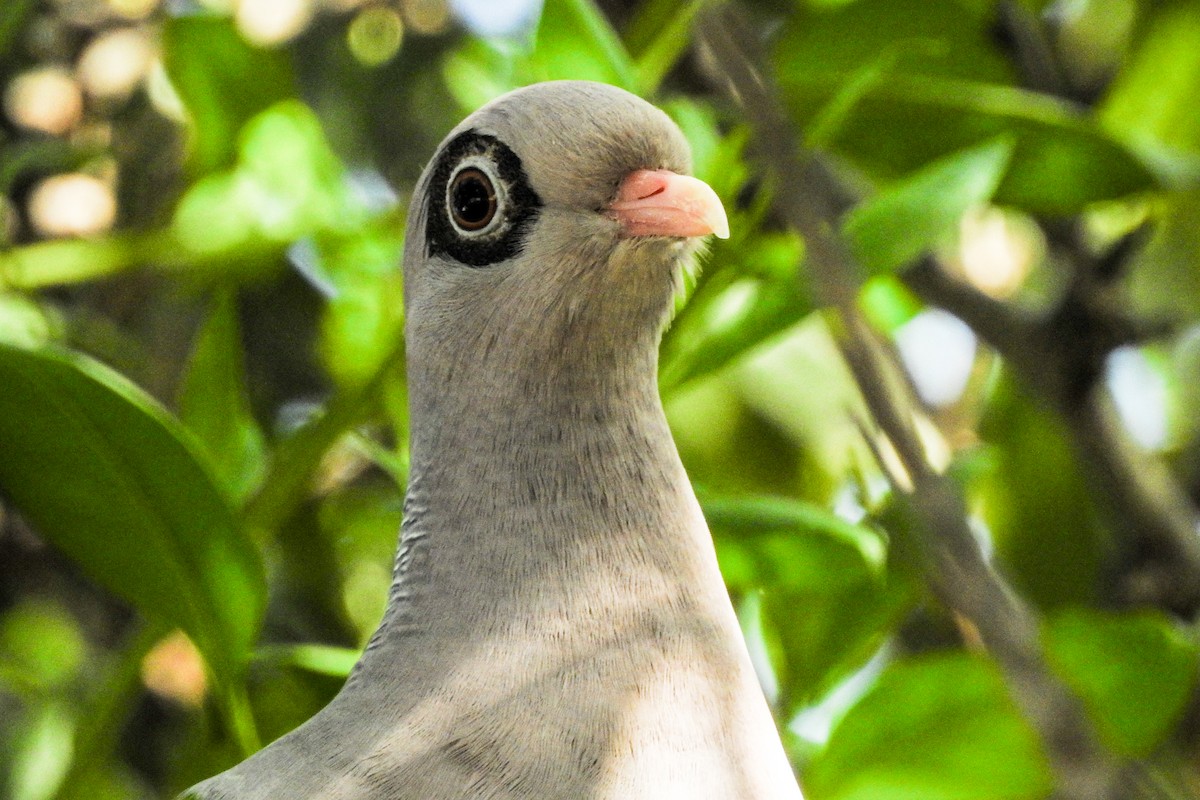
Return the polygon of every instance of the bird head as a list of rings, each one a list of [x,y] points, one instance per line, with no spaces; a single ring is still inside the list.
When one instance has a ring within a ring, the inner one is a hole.
[[[713,189],[689,175],[690,153],[684,136],[665,113],[628,92],[595,82],[563,81],[538,84],[511,92],[473,113],[446,136],[419,181],[410,210],[404,269],[410,355],[413,347],[484,349],[489,359],[516,352],[543,365],[565,360],[577,367],[619,360],[622,343],[657,343],[682,267],[705,234],[729,235],[724,211]]]

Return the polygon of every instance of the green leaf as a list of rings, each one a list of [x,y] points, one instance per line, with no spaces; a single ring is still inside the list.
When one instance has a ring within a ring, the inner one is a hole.
[[[603,14],[591,0],[546,0],[536,34],[535,46],[522,65],[526,82],[562,79],[580,79],[597,81],[614,85],[636,93],[640,90],[637,68],[615,32]]]
[[[262,618],[266,593],[262,565],[215,484],[193,453],[182,427],[142,391],[104,366],[77,355],[53,350],[30,351],[0,346],[0,453],[0,490],[47,540],[75,560],[88,575],[150,617],[181,627],[201,649],[219,683],[231,684],[248,656]]]
[[[286,243],[321,230],[353,231],[366,220],[363,208],[353,197],[345,181],[345,167],[329,146],[319,120],[311,109],[300,101],[284,101],[254,116],[245,125],[238,139],[238,160],[234,169],[205,176],[190,189],[179,202],[172,226],[182,245],[196,253],[214,253],[246,247],[261,247],[262,242]]]
[[[1194,182],[1200,171],[1200,120],[1194,112],[1200,93],[1200,49],[1195,45],[1200,39],[1200,7],[1193,3],[1171,3],[1155,11],[1146,28],[1143,40],[1134,55],[1118,75],[1106,97],[1100,112],[1100,123],[1116,138],[1127,143],[1169,173]]]
[[[9,0],[0,6],[0,54],[9,54],[13,42],[25,27],[32,16],[37,6],[37,0]]]
[[[960,653],[945,653],[901,661],[888,667],[871,690],[848,712],[833,731],[827,747],[814,758],[806,772],[806,796],[814,800],[1017,800],[1045,797],[1052,787],[1052,776],[1036,737],[1011,700],[998,669],[990,661]]]
[[[766,639],[779,643],[773,652],[775,672],[780,681],[784,708],[791,710],[817,699],[871,656],[888,627],[909,603],[913,592],[902,576],[886,572],[884,541],[876,531],[846,521],[817,506],[797,500],[774,497],[702,497],[702,504],[713,533],[723,574],[729,588],[740,593],[762,590],[761,613]]]
[[[644,3],[639,10],[639,18],[634,24],[637,29],[648,31],[644,45],[637,48],[636,67],[640,87],[649,94],[655,92],[666,76],[691,44],[691,29],[696,17],[709,0],[688,0],[684,3],[670,2]],[[654,18],[649,16],[656,11]]]
[[[296,96],[291,61],[287,51],[282,49],[268,50],[252,46],[239,35],[232,19],[213,15],[188,15],[168,18],[163,29],[163,54],[165,70],[188,111],[192,129],[192,162],[200,174],[232,163],[238,133],[245,122],[274,103]]]
[[[329,235],[316,237],[312,253],[322,274],[327,277],[333,289],[322,321],[320,345],[325,364],[339,385],[357,387],[366,384],[390,358],[403,334],[403,306],[400,264],[403,250],[402,224],[386,215],[375,224],[368,225],[347,235]]]
[[[347,678],[362,654],[355,649],[313,644],[272,646],[261,648],[255,655],[256,660],[305,670],[316,674],[339,678]]]
[[[1076,213],[1087,204],[1153,188],[1156,179],[1143,163],[1071,106],[1042,95],[1009,87],[922,76],[893,75],[868,87],[833,138],[832,147],[881,180],[892,179],[991,137],[1011,136],[1016,143],[1009,168],[996,191],[995,201],[1034,212],[1059,214]],[[847,80],[845,73],[805,73],[782,79],[782,88],[793,118],[802,130]]]
[[[1122,754],[1135,757],[1147,756],[1164,740],[1182,716],[1196,685],[1200,653],[1195,642],[1186,638],[1161,614],[1150,612],[1119,614],[1077,608],[1059,612],[1045,625],[1046,653],[1053,667],[1083,699],[1107,745]]]
[[[198,335],[181,387],[179,402],[180,419],[196,437],[208,456],[214,472],[230,496],[240,501],[245,499],[257,486],[265,470],[265,439],[252,413],[245,385],[242,360],[242,346],[235,300],[231,292],[221,291],[216,297],[209,315]]]
[[[804,501],[782,497],[718,497],[706,498],[702,497],[702,504],[706,518],[713,527],[745,536],[771,531],[801,532],[824,537],[856,551],[860,558],[853,563],[855,572],[863,565],[876,574],[883,570],[886,558],[886,545],[879,533],[866,527],[852,523],[821,507]]]
[[[33,347],[44,343],[49,340],[56,327],[54,318],[34,299],[21,294],[0,291],[0,341],[24,347]]]
[[[1004,378],[993,393],[980,426],[981,437],[992,447],[995,468],[981,476],[971,490],[980,493],[982,516],[992,534],[1001,558],[1020,593],[1045,609],[1093,601],[1107,540],[1063,422],[1027,397],[1009,376]]]
[[[807,284],[797,273],[802,262],[803,244],[793,233],[762,234],[741,242],[739,247],[722,250],[737,263],[729,263],[696,293],[664,337],[661,349],[660,385],[664,392],[674,391],[689,382],[713,373],[747,352],[795,324],[814,308]]]
[[[995,11],[989,7],[971,8],[961,0],[923,0],[919,4],[906,0],[859,0],[834,11],[793,13],[785,19],[774,53],[781,75],[787,77],[819,71],[850,74],[877,61],[882,53],[897,57],[893,67],[895,72],[1001,83],[1012,79],[1012,68],[997,46],[992,29]]]
[[[996,190],[1012,157],[1015,145],[1010,137],[1003,137],[941,159],[885,189],[850,212],[844,222],[843,230],[854,252],[871,271],[878,274],[892,271],[910,263],[951,233],[968,210],[989,200]]]

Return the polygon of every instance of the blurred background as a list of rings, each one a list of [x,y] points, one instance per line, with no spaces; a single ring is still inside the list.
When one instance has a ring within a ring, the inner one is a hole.
[[[168,798],[307,719],[335,693],[384,609],[407,472],[400,257],[407,196],[438,141],[465,114],[508,89],[546,78],[589,78],[627,87],[665,108],[692,142],[696,174],[716,188],[730,213],[732,238],[714,243],[681,298],[661,353],[661,389],[678,444],[709,518],[725,576],[808,798],[846,800],[1011,800],[1052,796],[1062,764],[1022,711],[1022,687],[989,656],[987,622],[956,610],[924,555],[932,535],[903,464],[845,360],[845,319],[831,313],[787,204],[816,192],[846,253],[844,277],[883,354],[928,466],[951,482],[973,541],[1026,604],[1047,670],[1077,699],[1101,752],[1132,775],[1129,797],[1200,798],[1199,598],[1200,593],[1200,3],[1190,0],[371,0],[2,0],[0,25],[0,799]],[[749,97],[713,31],[733,31],[781,116]],[[825,189],[787,180],[791,163],[824,169]]]

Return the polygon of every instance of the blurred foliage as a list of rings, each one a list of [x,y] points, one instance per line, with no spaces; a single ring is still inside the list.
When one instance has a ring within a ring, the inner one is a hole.
[[[406,197],[440,137],[468,111],[515,86],[556,77],[600,79],[643,94],[669,112],[692,143],[696,171],[726,202],[733,238],[713,244],[663,340],[660,381],[671,424],[712,526],[722,566],[810,798],[1046,798],[1054,780],[1045,753],[969,624],[932,603],[912,554],[913,526],[886,481],[863,403],[806,281],[804,240],[783,226],[772,204],[783,191],[763,170],[745,117],[718,92],[723,68],[692,35],[707,2],[549,0],[502,21],[491,4],[429,0],[184,0],[8,0],[0,4],[0,620],[0,799],[167,797],[302,722],[332,697],[380,617],[388,583],[408,466],[399,263]],[[1107,374],[1127,429],[1171,469],[1194,503],[1200,482],[1200,4],[1192,0],[745,0],[739,5],[794,124],[861,199],[840,222],[869,276],[859,300],[870,321],[896,346],[916,387],[951,380],[950,399],[920,410],[928,454],[963,486],[974,525],[1014,587],[1043,612],[1047,658],[1085,705],[1107,747],[1139,762],[1166,797],[1200,797],[1200,727],[1195,620],[1118,606],[1109,578],[1128,555],[1062,419],[965,330],[941,327],[896,275],[927,251],[961,279],[1029,314],[1051,307],[1072,279],[1049,234],[1070,214],[1098,254],[1138,227],[1151,232],[1110,281],[1119,306],[1168,335],[1134,347],[1135,379]],[[1055,80],[1036,86],[1004,19],[1015,11],[1034,23]]]

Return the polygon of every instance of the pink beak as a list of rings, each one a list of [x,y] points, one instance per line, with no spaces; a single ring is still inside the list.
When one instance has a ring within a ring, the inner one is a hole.
[[[696,178],[664,170],[638,170],[628,175],[619,186],[616,198],[605,210],[606,214],[620,222],[626,237],[648,236],[695,237],[713,234],[722,239],[730,237],[727,216],[719,198],[709,185]]]

